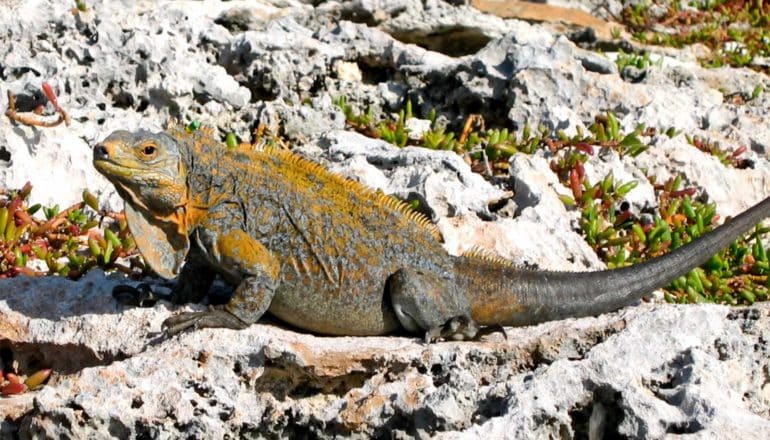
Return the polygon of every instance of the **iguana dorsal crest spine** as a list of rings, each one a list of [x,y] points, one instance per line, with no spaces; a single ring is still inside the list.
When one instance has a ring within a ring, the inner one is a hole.
[[[439,229],[427,216],[415,210],[408,204],[392,196],[366,186],[360,182],[351,179],[332,171],[317,163],[309,160],[288,150],[272,147],[266,147],[261,153],[269,156],[277,155],[288,162],[307,169],[316,175],[325,174],[329,175],[340,184],[359,194],[364,198],[384,208],[396,211],[410,221],[414,222],[420,227],[426,229],[437,241],[442,242],[443,238]]]

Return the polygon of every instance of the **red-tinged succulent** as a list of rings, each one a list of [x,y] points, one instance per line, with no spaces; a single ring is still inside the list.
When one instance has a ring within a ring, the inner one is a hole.
[[[58,112],[62,112],[61,108],[59,105],[57,97],[53,89],[49,83],[43,82],[41,87],[48,100],[50,101],[54,108]]]
[[[27,386],[23,383],[14,383],[10,382],[0,388],[0,395],[4,396],[8,396],[20,394],[24,393],[27,389]]]
[[[6,380],[11,383],[15,384],[19,384],[23,382],[22,381],[20,377],[17,374],[10,372],[6,374]]]
[[[33,187],[28,183],[19,191],[4,191],[5,198],[0,197],[0,279],[19,275],[36,276],[46,274],[34,270],[27,266],[28,261],[38,259],[45,261],[48,268],[48,274],[56,274],[77,278],[94,266],[118,269],[129,273],[134,269],[119,267],[116,263],[117,258],[128,256],[136,248],[128,231],[126,222],[121,220],[118,214],[98,211],[98,204],[95,197],[87,191],[83,192],[83,201],[63,210],[57,207],[27,206],[27,199]],[[99,233],[94,229],[100,222],[96,215],[113,217],[120,230],[116,234],[107,228]],[[42,208],[45,219],[39,219],[32,215]],[[110,240],[101,239],[94,243],[91,237],[106,235]],[[90,207],[94,212],[87,211]]]

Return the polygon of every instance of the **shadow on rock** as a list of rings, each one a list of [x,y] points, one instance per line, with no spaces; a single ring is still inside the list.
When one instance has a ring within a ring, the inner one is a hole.
[[[110,295],[115,286],[129,283],[130,279],[119,273],[107,275],[99,268],[90,271],[79,280],[75,281],[59,276],[33,277],[21,276],[0,281],[0,316],[10,313],[17,313],[33,319],[38,318],[53,320],[88,314],[119,314],[125,309]]]

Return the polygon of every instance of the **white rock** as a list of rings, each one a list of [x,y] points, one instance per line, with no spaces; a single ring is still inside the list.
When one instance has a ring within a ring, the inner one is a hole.
[[[452,127],[460,126],[470,114],[481,114],[488,127],[544,126],[572,135],[609,110],[615,112],[625,133],[640,123],[718,140],[729,152],[746,145],[754,169],[733,169],[687,144],[683,137],[655,137],[649,151],[633,158],[596,154],[585,166],[591,180],[598,180],[612,170],[617,181],[639,179],[641,185],[627,197],[640,209],[653,203],[644,175],[655,175],[659,182],[678,173],[701,189],[723,216],[733,215],[770,194],[768,94],[764,92],[740,105],[727,98],[734,94],[751,97],[758,86],[770,91],[768,76],[745,69],[703,69],[695,61],[703,46],[680,49],[655,48],[665,58],[662,66],[644,70],[632,83],[624,81],[613,62],[535,24],[497,18],[451,2],[428,0],[313,2],[293,0],[213,2],[129,2],[87,1],[89,12],[73,15],[61,1],[0,1],[0,109],[7,109],[6,90],[17,94],[26,111],[45,101],[39,91],[42,81],[52,84],[73,120],[72,127],[27,128],[0,116],[0,186],[7,188],[33,183],[33,203],[69,205],[80,200],[82,190],[89,187],[109,210],[123,207],[113,187],[92,169],[90,148],[115,129],[160,129],[169,117],[203,122],[247,140],[260,124],[285,136],[298,151],[368,185],[416,201],[437,221],[452,254],[480,245],[522,265],[561,270],[592,270],[603,265],[575,231],[578,214],[563,207],[557,194],[569,194],[550,170],[546,152],[511,159],[511,182],[488,183],[454,153],[395,147],[348,131],[332,100],[343,95],[361,111],[371,107],[376,115],[393,113],[411,99],[418,119],[432,108]],[[109,295],[113,287],[128,280],[94,270],[77,282],[56,277],[0,279],[0,346],[11,351],[23,374],[48,365],[55,375],[43,389],[0,401],[0,437],[100,438],[412,436],[453,438],[612,437],[653,438],[686,434],[703,438],[769,438],[770,393],[766,384],[770,312],[764,303],[751,307],[646,305],[596,317],[507,330],[508,341],[495,334],[484,342],[425,345],[407,337],[347,338],[315,337],[266,319],[244,331],[204,330],[165,340],[159,326],[171,313],[165,303],[146,309],[123,309]],[[489,202],[503,200],[507,206],[491,213]],[[623,4],[614,0],[606,6],[616,16]],[[593,12],[598,1],[579,2]]]
[[[388,194],[393,194],[404,200],[411,200],[416,196],[435,217],[441,217],[458,215],[463,212],[488,213],[488,201],[502,197],[503,192],[489,184],[479,175],[471,172],[469,166],[455,153],[444,151],[436,151],[413,147],[399,148],[380,140],[371,139],[356,133],[335,130],[321,135],[316,145],[322,149],[324,158],[332,162],[331,169],[346,175],[346,163],[354,158],[363,156],[375,178],[363,182],[372,185],[385,182],[381,176],[385,176],[388,183],[387,187],[372,186]],[[353,164],[354,170],[361,170],[362,162],[359,158]]]
[[[404,124],[408,132],[409,139],[416,140],[421,140],[425,133],[430,131],[432,127],[432,122],[426,119],[412,118],[407,118]]]
[[[426,346],[415,339],[401,337],[337,338],[318,337],[280,328],[276,323],[258,324],[242,331],[202,330],[167,339],[155,333],[170,311],[164,304],[150,309],[124,309],[115,306],[109,291],[122,277],[106,277],[94,270],[78,283],[59,278],[5,280],[0,296],[0,310],[4,317],[0,338],[14,344],[14,356],[22,372],[42,363],[54,369],[52,381],[24,402],[15,401],[26,420],[18,427],[21,437],[33,432],[52,437],[140,436],[150,433],[160,437],[237,435],[245,432],[284,435],[310,430],[322,438],[342,434],[376,435],[389,422],[405,433],[501,438],[586,432],[589,415],[602,412],[623,422],[604,424],[602,432],[634,437],[660,437],[669,432],[686,430],[713,437],[728,431],[747,439],[770,435],[770,423],[760,415],[768,411],[768,402],[761,392],[770,353],[762,342],[770,333],[770,311],[766,305],[738,309],[711,305],[634,307],[599,317],[548,323],[527,328],[507,329],[508,340],[496,335],[481,343],[443,343]],[[27,288],[34,285],[40,294],[30,295]]]

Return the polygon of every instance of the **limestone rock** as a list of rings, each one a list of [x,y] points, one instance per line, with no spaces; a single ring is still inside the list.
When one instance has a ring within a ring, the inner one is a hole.
[[[0,409],[7,419],[0,429],[27,438],[32,436],[88,438],[113,436],[128,437],[321,436],[382,436],[394,430],[401,435],[481,436],[499,438],[547,436],[586,436],[588,432],[642,438],[688,433],[709,437],[730,432],[743,438],[762,438],[770,434],[770,404],[764,384],[770,357],[765,341],[770,335],[770,308],[765,304],[742,309],[710,305],[644,305],[594,318],[572,319],[524,328],[506,328],[507,340],[497,333],[478,343],[439,343],[426,346],[417,339],[400,336],[359,338],[314,336],[288,329],[270,320],[241,331],[203,329],[168,339],[158,333],[160,322],[173,312],[164,303],[147,310],[116,307],[108,291],[123,279],[92,270],[80,283],[56,277],[40,280],[21,277],[5,281],[0,296],[0,345],[11,352],[21,372],[45,362],[54,369],[54,376],[44,388],[12,399],[0,399]]]
[[[32,203],[71,205],[87,187],[107,210],[121,210],[122,202],[114,190],[91,166],[91,147],[116,129],[161,129],[169,118],[212,125],[222,137],[231,132],[247,142],[260,128],[284,136],[296,151],[375,188],[415,203],[440,226],[448,252],[461,253],[478,245],[524,266],[564,270],[598,269],[603,265],[576,232],[578,213],[564,207],[557,195],[570,195],[550,169],[551,151],[512,157],[508,178],[494,181],[472,172],[462,157],[450,152],[396,147],[351,131],[334,101],[342,95],[352,107],[378,116],[398,112],[408,100],[413,103],[412,137],[428,127],[428,113],[434,109],[441,123],[457,132],[470,115],[481,115],[488,126],[520,130],[526,125],[572,136],[609,110],[617,115],[625,134],[641,123],[657,130],[649,150],[634,158],[596,151],[585,166],[590,179],[598,180],[611,170],[619,182],[635,179],[641,183],[625,200],[641,212],[653,208],[648,174],[661,182],[678,173],[724,216],[734,215],[770,193],[768,93],[738,104],[734,96],[751,96],[758,86],[770,91],[768,76],[745,69],[700,67],[694,60],[703,47],[649,48],[662,65],[619,73],[613,53],[606,57],[579,42],[572,30],[484,13],[462,1],[425,0],[165,2],[116,2],[88,0],[86,12],[71,12],[72,3],[49,0],[0,0],[0,109],[8,108],[7,91],[18,96],[17,110],[27,112],[42,106],[43,117],[55,117],[39,87],[47,81],[72,117],[72,126],[47,129],[24,126],[0,116],[0,188],[19,188],[28,180],[34,187]],[[254,436],[508,438],[616,436],[646,438],[673,436],[770,438],[770,392],[767,385],[770,309],[766,303],[742,309],[711,305],[641,305],[601,316],[506,330],[508,340],[494,334],[484,342],[425,345],[406,335],[371,338],[326,338],[288,328],[268,317],[245,331],[205,330],[166,339],[159,326],[174,311],[165,302],[148,309],[124,309],[109,295],[114,285],[137,282],[95,269],[76,282],[56,277],[0,279],[0,359],[26,373],[45,366],[55,370],[51,381],[40,390],[0,400],[0,437],[236,438]],[[684,134],[717,142],[728,152],[745,147],[750,168],[732,168],[688,144]],[[606,21],[619,14],[623,2],[556,0],[550,5],[578,8]],[[683,133],[671,138],[662,134],[670,126]]]

